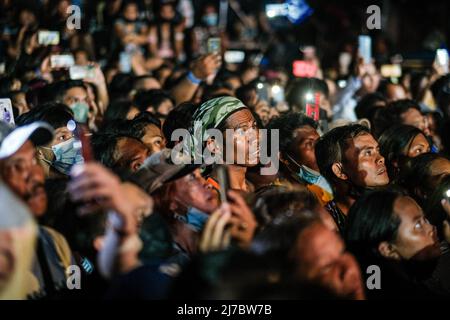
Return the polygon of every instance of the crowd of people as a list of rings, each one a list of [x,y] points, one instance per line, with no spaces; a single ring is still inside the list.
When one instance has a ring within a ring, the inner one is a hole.
[[[289,46],[290,21],[275,23],[259,11],[247,8],[238,1],[229,1],[228,18],[224,22],[221,1],[204,1],[200,6],[191,0],[31,1],[2,0],[0,96],[2,103],[0,130],[0,299],[325,299],[450,298],[450,79],[448,67],[433,61],[418,69],[404,67],[400,76],[383,77],[378,59],[366,60],[358,53],[356,37],[344,50],[342,57],[332,68],[322,68],[320,54],[312,44],[296,50],[300,60],[314,67],[314,74],[295,77],[289,67],[293,61],[279,55]],[[67,10],[72,3],[81,7],[81,27],[73,29],[67,22],[73,12]],[[207,163],[196,147],[226,162]],[[271,153],[269,162],[261,161],[262,143]],[[263,128],[274,139],[261,140]],[[8,98],[11,103],[11,113],[6,109]],[[60,40],[45,39],[56,34]],[[277,170],[265,171],[272,164]]]

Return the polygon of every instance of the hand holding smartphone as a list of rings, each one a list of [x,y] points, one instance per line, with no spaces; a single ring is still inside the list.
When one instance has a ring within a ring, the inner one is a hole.
[[[207,52],[210,54],[220,54],[221,52],[221,39],[217,37],[212,37],[214,38],[209,38],[207,44]]]
[[[219,191],[221,202],[227,202],[227,195],[228,191],[230,188],[230,182],[228,170],[226,166],[224,165],[218,165],[217,170],[217,176],[220,189]]]
[[[362,57],[365,64],[368,64],[372,62],[372,44],[371,37],[366,35],[360,35],[358,38],[358,47],[359,55]]]

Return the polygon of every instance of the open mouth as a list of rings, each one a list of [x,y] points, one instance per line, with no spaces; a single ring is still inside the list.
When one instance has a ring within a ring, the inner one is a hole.
[[[385,167],[379,170],[378,171],[377,175],[384,175],[386,172],[386,168]]]

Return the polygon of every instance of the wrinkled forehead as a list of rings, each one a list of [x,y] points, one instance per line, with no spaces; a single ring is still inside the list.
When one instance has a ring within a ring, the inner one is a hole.
[[[254,122],[255,120],[250,110],[246,109],[242,109],[237,111],[236,111],[229,116],[226,120],[226,122],[227,126],[231,127],[235,127],[240,125]]]

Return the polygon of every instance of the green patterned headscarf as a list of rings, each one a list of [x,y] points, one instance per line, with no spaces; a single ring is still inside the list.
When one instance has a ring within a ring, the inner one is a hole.
[[[239,99],[229,96],[225,96],[223,97],[215,98],[207,101],[200,106],[193,115],[192,122],[192,126],[190,130],[192,141],[194,144],[202,143],[208,139],[207,129],[217,129],[230,114],[238,110],[247,108]],[[198,137],[202,137],[203,141],[198,141]],[[193,154],[195,148],[192,148]]]
[[[207,129],[218,128],[221,123],[233,112],[240,109],[247,108],[239,99],[229,96],[225,96],[223,97],[215,98],[207,101],[200,106],[194,114],[192,119],[193,123],[196,121],[201,122],[202,138],[208,138],[205,136]]]

